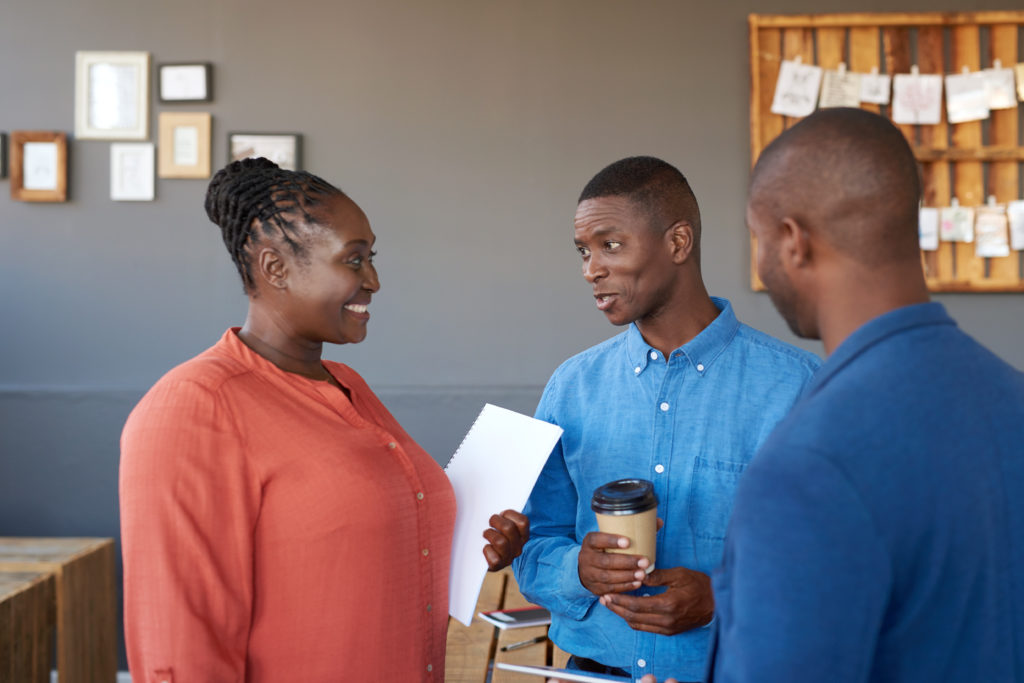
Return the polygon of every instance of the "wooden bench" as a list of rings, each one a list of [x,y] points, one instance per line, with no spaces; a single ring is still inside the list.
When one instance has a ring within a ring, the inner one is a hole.
[[[47,683],[50,679],[55,617],[55,581],[53,575],[48,573],[16,572],[0,572],[0,683]]]
[[[454,620],[450,620],[447,641],[446,668],[446,683],[486,683],[490,671],[492,683],[541,683],[541,678],[502,670],[494,667],[496,662],[536,665],[564,666],[569,656],[549,640],[503,653],[501,647],[547,634],[548,626],[541,626],[501,630],[475,616],[469,628]],[[486,575],[478,602],[476,612],[525,606],[531,604],[522,596],[510,569]]]
[[[110,538],[32,538],[0,537],[0,572],[39,572],[52,575],[56,600],[57,668],[60,683],[113,683],[117,675],[116,634],[117,624],[114,570],[114,543]],[[47,658],[47,681],[49,677],[50,662]]]

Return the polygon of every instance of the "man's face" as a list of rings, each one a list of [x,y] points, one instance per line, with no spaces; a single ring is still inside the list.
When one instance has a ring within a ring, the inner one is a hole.
[[[649,217],[634,206],[631,200],[621,195],[586,199],[578,205],[574,222],[574,241],[583,261],[583,276],[592,286],[597,306],[615,326],[648,320],[659,315],[674,295],[680,269],[672,260],[671,242],[665,230],[670,226],[651,226]]]
[[[816,338],[816,332],[810,330],[800,314],[802,306],[797,289],[786,272],[780,255],[779,232],[766,217],[757,211],[752,201],[747,207],[747,226],[757,242],[756,265],[759,277],[764,284],[775,307],[796,336]]]

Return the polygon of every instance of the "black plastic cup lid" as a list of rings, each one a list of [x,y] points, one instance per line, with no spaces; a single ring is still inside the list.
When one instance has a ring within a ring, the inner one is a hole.
[[[592,497],[591,507],[594,512],[613,515],[629,514],[643,512],[657,507],[658,501],[652,482],[644,479],[622,479],[604,484],[595,490]]]

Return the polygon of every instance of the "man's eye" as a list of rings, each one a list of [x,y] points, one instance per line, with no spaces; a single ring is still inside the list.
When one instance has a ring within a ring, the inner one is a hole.
[[[621,242],[615,241],[607,241],[605,244],[606,249],[611,250],[616,250],[621,246]]]
[[[579,246],[578,248],[577,246],[577,251],[581,257],[585,258],[589,256],[589,249],[585,247]]]

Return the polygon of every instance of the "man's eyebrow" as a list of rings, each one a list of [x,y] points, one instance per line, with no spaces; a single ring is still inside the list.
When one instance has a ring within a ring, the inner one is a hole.
[[[612,226],[606,226],[597,228],[591,233],[591,237],[602,237],[620,230],[616,227]],[[578,244],[581,242],[578,239],[573,241]]]

